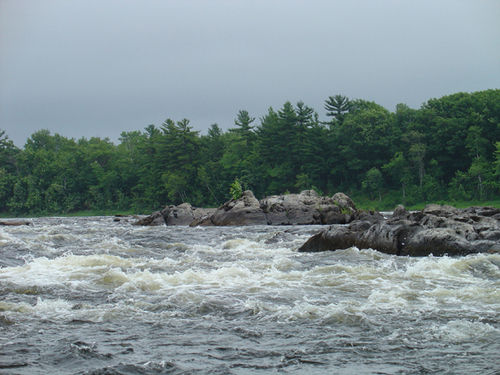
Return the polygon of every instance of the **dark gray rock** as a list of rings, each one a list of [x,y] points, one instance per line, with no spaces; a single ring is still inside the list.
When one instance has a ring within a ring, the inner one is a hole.
[[[462,210],[449,206],[429,205],[420,212],[409,213],[402,206],[398,206],[391,218],[386,220],[376,215],[369,216],[370,220],[360,218],[344,226],[333,226],[315,235],[299,248],[299,252],[313,252],[329,250],[347,249],[354,246],[360,248],[371,248],[389,254],[408,256],[426,256],[432,254],[436,256],[448,255],[453,256],[460,256],[474,253],[497,252],[500,248],[500,222],[494,218],[497,214],[493,208],[483,208],[473,207]]]
[[[436,256],[450,255],[454,256],[459,255],[461,256],[477,252],[470,242],[449,228],[433,228],[431,229],[423,229],[414,234],[412,237],[407,239],[407,244],[403,246],[398,255],[421,256],[426,256],[432,254]]]
[[[393,212],[392,217],[396,217],[407,216],[409,213],[403,205],[398,205]]]
[[[132,224],[132,225],[145,226],[161,226],[165,225],[165,221],[163,216],[161,212],[157,211],[152,213],[152,214],[142,218]]]

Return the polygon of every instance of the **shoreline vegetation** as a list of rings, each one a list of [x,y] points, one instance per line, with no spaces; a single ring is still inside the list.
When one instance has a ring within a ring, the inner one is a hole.
[[[413,109],[404,104],[398,104],[393,112],[373,102],[336,95],[325,100],[324,109],[328,121],[320,121],[318,113],[300,101],[294,105],[287,101],[278,111],[271,108],[258,120],[243,109],[237,113],[233,127],[224,132],[218,124],[212,124],[205,135],[193,130],[187,118],[176,122],[168,118],[161,126],[149,125],[141,131],[122,132],[117,146],[106,138],[72,139],[43,129],[32,134],[22,149],[15,146],[6,133],[0,129],[0,218],[57,216],[146,215],[170,205],[189,203],[195,207],[215,208],[229,200],[235,192],[234,187],[252,191],[257,199],[280,194],[295,194],[304,190],[314,190],[321,196],[331,196],[340,191],[352,198],[361,210],[392,211],[400,204],[411,210],[420,210],[430,203],[457,207],[480,206],[500,207],[500,89],[493,89],[471,93],[458,93],[427,101],[418,109]]]
[[[113,217],[118,216],[122,216],[129,217],[150,215],[152,212],[144,212],[138,213],[134,211],[115,211],[111,210],[107,211],[97,211],[84,210],[76,212],[53,214],[39,214],[27,216],[18,216],[7,213],[0,213],[0,219],[23,219],[47,217],[82,217],[105,216]],[[409,211],[420,211],[430,204],[446,205],[461,209],[472,207],[491,207],[500,208],[500,200],[495,201],[489,201],[479,202],[473,201],[455,202],[449,202],[445,201],[420,203],[416,205],[404,207]],[[354,199],[357,209],[367,211],[392,212],[396,207],[389,208],[383,202],[372,202],[368,201],[360,204]],[[206,209],[211,208],[218,208],[216,207],[201,207]]]

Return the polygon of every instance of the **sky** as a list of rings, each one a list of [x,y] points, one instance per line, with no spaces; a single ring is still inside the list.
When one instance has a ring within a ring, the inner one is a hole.
[[[324,101],[330,96],[341,94],[350,98],[373,101],[393,112],[399,102],[416,109],[430,99],[461,92],[471,92],[500,88],[500,0],[135,0],[0,0],[0,128],[20,148],[34,132],[45,129],[69,138],[107,137],[117,145],[121,132],[141,130],[152,123],[158,127],[168,118],[177,121],[187,117],[193,129],[204,135],[211,124],[216,123],[224,130],[232,127],[239,110],[247,110],[257,123],[272,108],[279,110],[287,100],[294,104],[301,101],[316,110],[320,118],[326,120]]]

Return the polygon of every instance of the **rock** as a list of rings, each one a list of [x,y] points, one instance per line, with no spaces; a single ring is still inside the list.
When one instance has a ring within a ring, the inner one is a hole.
[[[387,254],[413,256],[442,255],[459,256],[475,253],[492,252],[500,251],[500,222],[494,218],[497,214],[494,209],[474,209],[470,208],[462,210],[450,206],[428,205],[420,212],[410,213],[399,205],[390,219],[384,219],[374,214],[368,220],[357,214],[359,218],[345,226],[333,226],[313,236],[299,248],[299,252],[313,252],[329,250],[345,249],[355,246],[359,248],[371,248]]]
[[[30,222],[28,221],[0,221],[0,225],[5,226],[15,226],[30,225]]]
[[[320,212],[320,218],[321,224],[329,225],[332,224],[345,224],[351,221],[351,215],[341,211],[341,209],[338,205],[332,204],[334,205],[322,205]]]
[[[116,214],[114,217],[113,221],[116,222],[129,222],[128,218],[131,217],[130,215]],[[139,217],[138,219],[140,219]]]
[[[500,209],[495,207],[487,206],[481,207],[473,206],[463,210],[464,212],[472,214],[475,214],[482,217],[493,217],[499,215],[500,215]]]
[[[306,190],[298,194],[292,194],[267,197],[260,201],[260,206],[266,216],[268,225],[298,225],[321,224],[321,217],[320,212],[322,209],[321,205],[322,201],[314,190]]]
[[[409,213],[403,205],[398,205],[393,212],[393,215],[391,216],[396,217],[405,216]]]
[[[437,216],[442,217],[450,217],[458,214],[460,212],[457,208],[447,205],[428,204],[422,211],[423,214],[428,214]]]
[[[351,214],[357,211],[357,210],[354,203],[352,199],[345,194],[341,192],[337,192],[339,193],[334,194],[331,199],[333,200],[334,204],[335,204],[340,207],[341,212],[344,212],[348,214]]]
[[[142,218],[132,224],[132,225],[143,226],[160,226],[165,225],[165,221],[160,211],[157,211],[152,213],[152,214]]]
[[[191,225],[242,225],[296,225],[343,224],[352,221],[358,213],[353,201],[346,195],[340,192],[331,197],[321,197],[313,190],[305,190],[298,194],[276,195],[257,200],[250,191],[244,192],[241,199],[228,201],[211,216],[210,221],[206,218],[192,223]],[[364,212],[365,216],[373,216],[374,213]]]
[[[243,192],[241,198],[234,200],[232,199],[217,209],[212,215],[210,219],[214,226],[233,226],[256,225],[268,225],[266,215],[260,206],[260,202],[256,199],[251,191],[248,190]]]
[[[431,254],[435,256],[451,255],[454,256],[461,256],[477,252],[475,248],[471,246],[470,242],[449,228],[434,228],[420,230],[412,237],[407,239],[407,244],[405,244],[397,255],[422,256],[426,256]]]
[[[214,226],[214,225],[211,219],[212,215],[211,214],[207,214],[198,219],[193,220],[189,225],[190,227],[203,226]]]
[[[215,211],[214,209],[209,209],[197,208],[193,207],[188,203],[184,203],[177,206],[171,205],[164,209],[161,213],[167,226],[182,225],[190,225],[193,221],[198,220],[205,216],[206,216]]]
[[[500,253],[500,244],[496,243],[492,245],[488,251],[488,252],[492,254],[496,254]]]

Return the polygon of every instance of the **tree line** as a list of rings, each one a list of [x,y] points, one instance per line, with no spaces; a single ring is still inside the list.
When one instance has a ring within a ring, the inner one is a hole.
[[[106,138],[70,139],[43,129],[32,134],[22,149],[16,147],[4,132],[0,130],[0,212],[12,214],[58,214],[82,210],[105,211],[119,210],[149,213],[166,205],[188,202],[195,206],[218,206],[230,198],[229,189],[236,180],[245,189],[252,190],[257,198],[275,194],[295,193],[305,189],[314,189],[327,196],[341,190],[355,197],[385,202],[393,207],[398,204],[413,205],[423,202],[486,200],[497,199],[500,195],[500,90],[488,90],[472,93],[459,93],[427,101],[418,109],[412,109],[404,104],[397,104],[394,113],[373,102],[339,95],[329,96],[324,105],[328,121],[320,121],[317,111],[301,102],[294,104],[287,102],[278,110],[271,108],[258,121],[243,109],[238,112],[232,128],[224,131],[216,124],[211,124],[206,135],[193,130],[187,118],[176,121],[168,119],[160,126],[150,125],[141,130],[121,133],[118,146]]]

